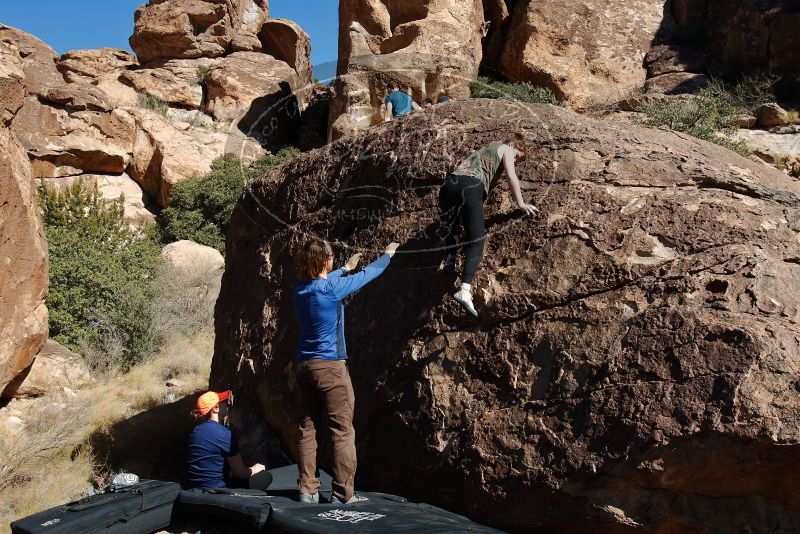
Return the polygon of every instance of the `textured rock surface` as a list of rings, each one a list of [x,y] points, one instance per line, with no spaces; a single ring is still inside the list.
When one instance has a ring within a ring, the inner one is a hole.
[[[800,64],[800,33],[796,30],[800,22],[800,7],[794,1],[742,0],[678,0],[672,3],[672,12],[677,24],[679,35],[686,35],[695,40],[699,36],[705,52],[719,64],[734,72],[770,69],[781,70],[796,69]]]
[[[216,64],[216,60],[202,58],[195,60],[171,60],[159,63],[151,68],[127,71],[120,76],[139,93],[147,93],[169,104],[195,109],[200,108],[203,102],[203,89],[199,75],[199,69],[208,69]]]
[[[56,67],[63,74],[65,81],[71,83],[83,81],[92,82],[107,75],[139,65],[135,57],[129,52],[121,49],[111,48],[104,48],[100,49],[74,50],[67,52],[60,57]]]
[[[250,185],[233,214],[221,294],[216,307],[216,342],[211,387],[238,387],[237,403],[248,403],[290,445],[294,436],[296,330],[291,295],[290,251],[310,233],[344,243],[336,249],[338,261],[359,249],[369,262],[390,239],[404,244],[386,274],[349,301],[346,322],[351,375],[355,386],[360,488],[394,492],[466,513],[476,519],[522,533],[541,526],[559,531],[726,532],[800,529],[800,500],[796,488],[800,455],[799,331],[800,187],[787,176],[722,148],[680,134],[590,119],[560,108],[480,100],[439,106],[305,154]],[[437,227],[437,190],[444,176],[470,151],[517,127],[526,129],[529,158],[518,166],[524,190],[543,212],[536,218],[522,218],[502,184],[487,200],[488,248],[476,280],[479,320],[470,319],[450,297],[456,276],[437,272],[442,253],[425,252]]]
[[[776,103],[768,103],[760,106],[756,111],[757,124],[762,127],[771,127],[783,125],[789,123],[789,116],[788,112]]]
[[[175,322],[174,331],[184,331],[187,322],[194,321],[198,328],[212,328],[214,308],[218,296],[225,263],[222,254],[216,249],[187,240],[167,244],[162,250],[161,255],[164,259],[168,270],[162,278],[170,286],[162,289],[173,294],[181,293],[181,300],[179,304],[171,303],[175,317],[168,317],[164,320]]]
[[[232,50],[256,50],[260,45],[256,35],[262,25],[268,18],[267,0],[229,0],[225,1],[211,0],[151,0],[136,11],[134,32],[130,39],[130,43],[140,62],[145,63],[160,59],[179,58],[219,57]]]
[[[156,113],[143,109],[131,108],[124,111],[135,120],[137,127],[132,156],[127,172],[159,205],[166,206],[171,188],[178,182],[187,178],[201,176],[210,171],[212,161],[220,154],[188,134],[177,130],[165,119]]]
[[[47,338],[47,310],[43,301],[48,288],[47,249],[36,200],[36,187],[27,155],[7,128],[0,123],[0,318],[0,395],[6,396],[3,392],[8,384],[29,366]]]
[[[778,134],[762,130],[738,130],[735,135],[736,139],[744,140],[757,156],[767,162],[788,169],[795,168],[800,169],[800,133]]]
[[[18,50],[16,47],[12,47],[4,42],[0,42],[0,126],[8,124],[14,116],[16,112],[22,105],[25,94],[25,76]]]
[[[344,0],[339,4],[339,54],[337,73],[342,77],[336,81],[336,94],[330,112],[331,137],[335,139],[342,136],[382,122],[383,99],[387,92],[386,85],[391,79],[411,88],[415,99],[434,98],[441,92],[446,92],[455,99],[469,97],[469,83],[476,78],[482,55],[480,29],[483,23],[481,0],[412,0],[403,2],[392,0]]]
[[[643,61],[662,25],[664,0],[524,0],[516,4],[505,39],[505,43],[498,70],[513,80],[530,82],[550,88],[560,100],[577,109],[585,109],[593,103],[616,102],[632,90],[643,87],[646,75]]]
[[[311,44],[309,36],[295,22],[285,19],[273,19],[264,23],[258,35],[263,47],[262,51],[290,65],[296,71],[298,87],[305,87],[313,83],[313,77],[312,68],[309,57],[311,52]]]
[[[0,24],[0,44],[16,50],[22,62],[22,66],[26,80],[26,87],[29,94],[40,94],[47,89],[64,83],[64,79],[56,67],[57,54],[52,48],[39,39],[27,33],[12,27]]]
[[[53,340],[48,339],[32,364],[17,380],[22,383],[13,392],[13,397],[20,398],[41,396],[49,392],[61,390],[66,387],[75,390],[90,384],[93,380],[88,367],[80,354],[75,353]]]
[[[709,81],[708,77],[702,74],[685,72],[673,72],[648,79],[644,87],[646,92],[671,95],[696,93],[700,89],[708,85]]]
[[[219,121],[226,122],[233,122],[243,131],[257,137],[262,134],[273,139],[278,146],[282,143],[276,139],[292,125],[292,119],[299,114],[298,102],[293,90],[298,87],[296,72],[288,64],[269,55],[255,52],[237,52],[219,60],[218,65],[209,70],[205,80],[207,91],[207,111]]]
[[[37,176],[53,177],[75,175],[86,172],[103,173],[122,173],[130,160],[136,125],[125,112],[116,109],[112,112],[81,110],[72,111],[44,104],[35,97],[28,97],[12,122],[12,129],[28,152],[34,164],[34,170]]]

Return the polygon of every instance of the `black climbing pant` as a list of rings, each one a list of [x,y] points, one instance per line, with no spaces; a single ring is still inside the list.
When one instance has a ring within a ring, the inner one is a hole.
[[[462,225],[464,230],[465,260],[462,281],[469,284],[473,282],[483,252],[486,232],[483,208],[485,196],[484,184],[473,176],[449,175],[441,186],[439,194],[439,201],[442,213],[438,231],[438,235],[441,243],[448,247],[454,247],[458,245]]]

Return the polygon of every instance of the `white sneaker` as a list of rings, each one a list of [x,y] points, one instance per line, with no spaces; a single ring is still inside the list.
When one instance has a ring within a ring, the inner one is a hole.
[[[352,504],[369,500],[369,498],[354,494],[349,500],[345,502],[341,500],[336,496],[332,496],[331,501],[332,503],[341,504]]]
[[[467,291],[463,289],[461,289],[452,296],[470,313],[477,318],[478,314],[474,306],[473,301],[472,295],[471,291]]]
[[[313,494],[307,494],[300,492],[300,502],[306,504],[319,504],[319,495],[318,491]]]

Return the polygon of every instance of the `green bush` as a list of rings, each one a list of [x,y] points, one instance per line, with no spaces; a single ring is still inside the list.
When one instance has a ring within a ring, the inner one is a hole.
[[[87,347],[114,345],[115,366],[125,369],[149,355],[155,347],[153,299],[153,277],[160,264],[160,247],[151,228],[142,230],[130,228],[123,219],[122,199],[112,202],[102,199],[96,187],[90,187],[79,181],[60,193],[41,184],[40,201],[48,245],[50,274],[49,291],[46,301],[50,314],[49,324],[51,337],[74,350],[81,351]]]
[[[291,159],[299,153],[296,148],[284,148],[276,154],[267,156],[246,167],[234,156],[226,155],[214,161],[210,173],[203,177],[178,182],[171,192],[168,206],[160,213],[159,222],[163,243],[186,239],[215,248],[224,253],[225,236],[233,210],[246,184],[271,168]]]
[[[716,86],[716,91],[722,93],[728,93],[731,104],[738,107],[752,112],[761,105],[772,102],[777,100],[775,88],[780,79],[777,75],[761,72],[757,72],[746,76],[742,78],[729,90],[718,81],[712,82],[712,87]]]
[[[471,93],[472,98],[489,98],[493,99],[504,98],[508,98],[528,103],[542,103],[558,105],[558,100],[554,94],[549,88],[539,87],[529,83],[524,82],[520,83],[510,83],[492,80],[486,77],[480,77],[470,85]]]
[[[147,93],[138,93],[137,98],[137,106],[142,108],[151,110],[163,116],[166,116],[169,109],[169,105],[157,97]]]
[[[204,65],[198,65],[196,69],[196,80],[198,84],[203,84],[209,72],[210,68]]]
[[[743,109],[733,104],[730,95],[718,84],[714,84],[702,89],[693,98],[669,98],[657,100],[645,104],[636,110],[646,115],[638,121],[646,126],[667,127],[728,148],[744,156],[749,156],[751,152],[744,141],[733,141],[728,137],[737,130],[736,120],[744,113]]]

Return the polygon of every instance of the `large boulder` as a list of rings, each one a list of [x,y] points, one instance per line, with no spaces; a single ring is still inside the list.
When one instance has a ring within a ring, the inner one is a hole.
[[[28,94],[41,95],[49,88],[55,87],[64,84],[64,78],[56,67],[57,54],[51,47],[39,39],[23,31],[0,23],[0,44],[15,50],[20,58],[25,77]]]
[[[110,111],[88,110],[85,104],[76,107],[61,105],[56,107],[42,102],[40,97],[26,97],[23,105],[12,122],[11,128],[30,155],[37,176],[51,177],[68,176],[86,173],[123,173],[130,160],[137,126],[127,113],[117,109]],[[72,83],[65,88],[74,88]]]
[[[130,52],[121,49],[111,48],[103,48],[99,49],[77,50],[68,51],[60,57],[56,66],[68,83],[83,82],[91,83],[102,77],[138,66],[136,59]]]
[[[13,380],[28,368],[47,339],[48,331],[47,322],[48,314],[44,302],[48,284],[47,247],[39,215],[36,194],[36,187],[28,157],[9,130],[0,123],[0,261],[2,268],[0,279],[0,382],[0,396],[7,397],[5,389]]]
[[[303,88],[313,83],[313,76],[312,67],[310,62],[311,42],[308,34],[301,29],[299,25],[292,21],[285,19],[271,19],[263,24],[258,36],[262,44],[262,51],[288,64],[296,71],[298,87]]]
[[[207,111],[218,121],[236,124],[240,130],[257,138],[262,137],[273,146],[280,146],[288,142],[299,112],[298,89],[300,89],[296,73],[290,65],[269,55],[256,52],[236,52],[219,60],[218,65],[210,69],[205,80],[207,91]]]
[[[646,76],[643,60],[662,27],[665,0],[525,0],[517,3],[506,32],[504,48],[497,68],[500,72],[511,80],[528,82],[550,88],[559,99],[575,109],[585,110],[595,103],[616,102],[631,92],[643,86]]]
[[[225,265],[223,255],[217,250],[186,239],[166,245],[162,250],[161,256],[165,261],[169,274],[161,278],[168,287],[161,288],[165,294],[179,295],[179,299],[171,305],[176,313],[169,314],[167,321],[183,322],[193,321],[198,328],[210,328],[213,324],[213,316],[214,306],[218,296]]]
[[[127,172],[160,206],[166,207],[172,187],[180,181],[189,178],[202,176],[210,171],[212,161],[219,155],[213,149],[186,133],[178,130],[162,116],[152,111],[138,108],[129,108],[122,111],[132,117],[136,125],[136,136],[134,141],[133,152]]]
[[[406,1],[382,0],[347,0],[339,3],[339,53],[337,69],[336,95],[331,105],[330,122],[330,136],[334,139],[382,122],[383,100],[387,92],[387,83],[394,80],[411,89],[416,100],[447,93],[454,98],[469,97],[469,84],[476,78],[482,55],[480,31],[484,21],[481,0],[412,0]]]
[[[173,58],[188,59],[203,57],[220,57],[233,50],[257,50],[261,47],[257,35],[261,26],[268,18],[268,0],[230,0],[226,1],[212,0],[151,0],[136,11],[134,32],[130,39],[130,44],[141,63]]]
[[[358,485],[444,506],[499,527],[523,533],[539,527],[556,531],[719,532],[794,530],[800,526],[800,498],[795,490],[800,454],[799,322],[800,318],[800,186],[789,177],[718,146],[677,133],[591,119],[561,108],[499,100],[470,100],[438,106],[304,154],[249,185],[234,212],[227,238],[226,269],[215,313],[216,339],[210,386],[237,388],[237,404],[252,407],[292,452],[298,411],[295,355],[297,331],[292,302],[292,251],[311,234],[336,242],[337,262],[358,250],[371,262],[392,239],[403,245],[385,274],[349,300],[346,321],[349,367],[357,397],[355,421],[359,462]],[[528,158],[517,166],[525,196],[541,209],[540,217],[523,217],[504,182],[487,199],[488,246],[476,279],[477,320],[465,313],[451,297],[457,276],[437,271],[444,252],[434,250],[438,221],[437,191],[446,174],[471,151],[520,127],[525,131]]]
[[[121,79],[140,93],[145,93],[153,96],[166,103],[186,108],[197,109],[202,106],[204,97],[202,83],[204,73],[215,64],[217,60],[205,58],[194,60],[170,60],[153,64],[148,68],[124,71],[121,75]]]
[[[60,391],[66,388],[74,391],[92,383],[93,378],[87,365],[80,354],[75,353],[52,339],[48,339],[34,361],[28,369],[17,378],[18,386],[7,388],[7,393],[13,393],[13,398],[39,397],[49,392]]]

